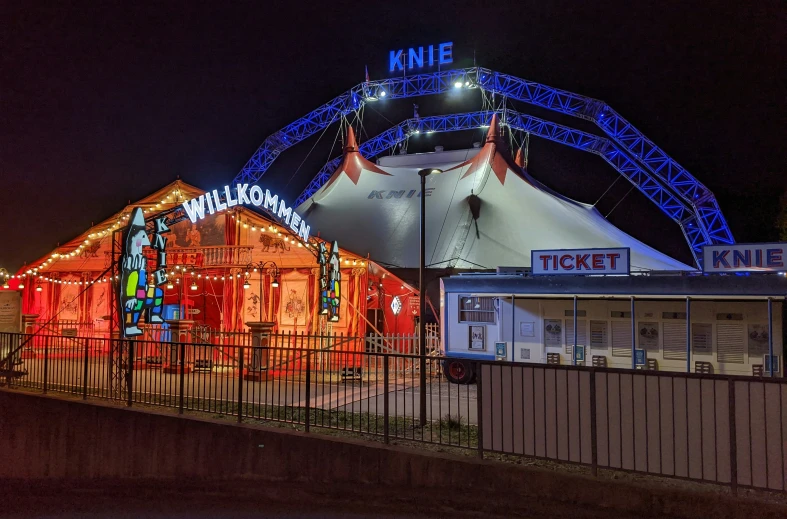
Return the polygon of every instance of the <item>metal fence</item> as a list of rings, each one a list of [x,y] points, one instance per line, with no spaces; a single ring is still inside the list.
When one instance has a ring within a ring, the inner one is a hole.
[[[723,484],[733,487],[755,488],[784,492],[787,488],[787,453],[785,448],[787,381],[776,379],[558,366],[540,366],[505,363],[487,363],[480,368],[480,392],[482,450],[564,461],[587,465],[594,471],[605,468]]]
[[[705,375],[487,361],[476,363],[477,385],[451,385],[442,375],[442,358],[369,350],[367,339],[338,336],[272,335],[268,347],[253,347],[249,344],[192,343],[0,334],[0,369],[16,385],[42,391],[121,400],[128,405],[143,404],[238,417],[238,421],[286,422],[308,429],[319,427],[375,436],[385,441],[406,440],[461,448],[477,452],[510,454],[587,465],[595,475],[600,467],[747,488],[787,492],[786,422],[787,382],[781,379]]]

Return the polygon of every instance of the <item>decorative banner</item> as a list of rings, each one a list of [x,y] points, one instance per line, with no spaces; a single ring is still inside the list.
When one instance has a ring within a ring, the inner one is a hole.
[[[330,322],[335,322],[339,321],[339,309],[341,298],[341,277],[339,251],[338,241],[334,241],[331,246],[330,251],[326,251],[324,243],[319,244],[317,259],[320,266],[320,314],[327,315]]]
[[[284,326],[296,328],[299,326],[302,332],[308,323],[309,308],[308,293],[308,275],[295,272],[291,272],[281,278],[280,290],[282,299],[279,310],[279,317],[278,322],[280,326]]]
[[[244,291],[244,300],[242,313],[243,317],[243,322],[256,321],[261,321],[260,314],[261,310],[264,315],[263,303],[263,294],[260,293],[260,281],[259,276],[250,276],[248,280],[250,288]]]
[[[630,250],[626,248],[603,248],[601,249],[536,250],[531,251],[531,269],[533,275],[628,275],[630,271]]]
[[[64,276],[61,278],[62,284],[59,298],[55,312],[57,321],[77,321],[79,318],[79,310],[78,297],[80,284],[78,285],[79,278],[75,276]]]
[[[785,259],[787,259],[787,243],[767,243],[761,244],[711,245],[703,247],[703,258],[702,271],[707,272],[733,272],[756,271],[762,272],[785,271]]]
[[[166,239],[161,235],[170,231],[166,223],[166,216],[154,219],[155,229],[152,245],[146,231],[146,224],[141,208],[135,208],[132,212],[124,238],[124,248],[120,263],[121,275],[118,300],[123,323],[120,328],[122,336],[128,338],[142,335],[142,330],[137,326],[143,313],[148,324],[158,324],[164,322],[161,316],[164,292],[159,286],[166,283]],[[150,246],[158,252],[157,268],[153,273],[154,285],[148,285],[148,261],[143,252],[145,246]]]

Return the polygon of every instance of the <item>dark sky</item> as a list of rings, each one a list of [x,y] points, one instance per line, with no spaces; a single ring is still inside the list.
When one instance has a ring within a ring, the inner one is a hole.
[[[389,49],[453,41],[456,65],[471,65],[474,51],[478,65],[604,100],[715,192],[738,242],[776,239],[773,223],[780,195],[785,189],[785,71],[787,10],[783,1],[731,2],[578,2],[574,1],[458,2],[252,2],[10,2],[0,1],[0,218],[3,239],[0,245],[0,265],[12,270],[47,253],[125,205],[180,177],[202,188],[214,188],[231,181],[266,136],[362,80],[366,64],[373,79],[386,76]],[[594,202],[617,176],[600,158],[533,138],[530,151],[531,173],[547,184],[585,202]],[[604,215],[622,200],[609,219],[640,239],[688,262],[687,248],[677,226],[621,181],[597,205]],[[295,176],[314,139],[284,154],[263,179],[293,200],[328,157],[337,128],[331,128]],[[407,99],[392,107],[377,103],[364,125],[371,135],[390,126],[381,116],[397,122],[412,109]],[[421,115],[452,111],[448,101],[423,100]],[[457,137],[433,137],[433,142],[410,143],[412,148],[426,150],[439,143],[453,145]],[[470,96],[461,106],[462,111],[480,108]],[[462,147],[478,138],[462,135]]]

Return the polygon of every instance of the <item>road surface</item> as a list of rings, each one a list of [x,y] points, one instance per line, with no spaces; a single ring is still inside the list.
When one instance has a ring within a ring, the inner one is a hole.
[[[420,491],[373,487],[351,487],[296,483],[245,481],[206,482],[124,481],[62,484],[49,482],[20,482],[0,486],[0,497],[4,503],[2,516],[11,519],[33,518],[62,519],[135,519],[141,517],[155,519],[252,519],[364,519],[445,518],[458,519],[473,518],[498,519],[519,517],[534,519],[635,519],[630,515],[559,503],[525,502],[504,496],[489,495],[475,496],[448,495],[440,491]]]

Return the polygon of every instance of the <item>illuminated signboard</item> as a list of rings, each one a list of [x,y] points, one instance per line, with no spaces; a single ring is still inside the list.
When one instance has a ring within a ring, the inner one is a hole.
[[[768,243],[762,244],[709,245],[703,247],[703,258],[702,271],[710,273],[733,272],[766,272],[785,271],[785,261],[787,257],[787,243]]]
[[[293,211],[293,207],[287,207],[285,201],[268,190],[263,191],[259,186],[255,185],[249,188],[248,184],[237,184],[234,190],[228,185],[221,190],[213,190],[183,203],[184,208],[191,222],[195,223],[199,220],[205,218],[206,214],[211,215],[237,205],[252,205],[263,209],[283,224],[287,226],[305,242],[309,241],[310,228],[297,213]]]
[[[436,45],[430,45],[426,47],[421,47],[405,49],[393,50],[389,52],[389,72],[409,70],[420,68],[427,66],[442,65],[453,63],[452,52],[453,42],[447,42]]]
[[[165,216],[153,220],[155,231],[151,240],[148,236],[142,209],[136,208],[132,211],[124,239],[124,246],[120,262],[121,276],[118,301],[122,318],[121,334],[126,338],[142,335],[142,331],[138,325],[143,314],[148,324],[160,324],[165,321],[161,318],[164,294],[160,286],[167,282],[166,270],[167,260],[165,251],[167,239],[161,235],[170,232]],[[148,284],[148,259],[144,252],[144,247],[150,247],[156,251],[157,256],[156,267],[153,273],[153,285]]]
[[[598,249],[539,250],[531,250],[531,266],[533,275],[628,275],[630,271],[630,250],[626,248],[600,248]]]

